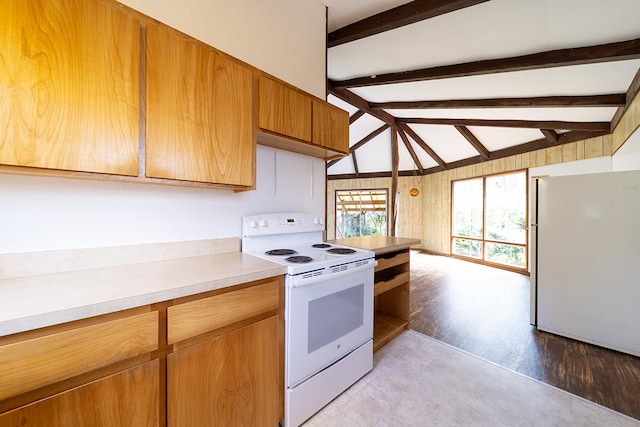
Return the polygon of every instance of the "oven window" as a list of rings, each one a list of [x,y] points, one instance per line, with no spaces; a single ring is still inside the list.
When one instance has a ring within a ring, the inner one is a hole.
[[[308,337],[308,353],[311,353],[363,326],[364,283],[351,288],[313,300],[309,302]]]

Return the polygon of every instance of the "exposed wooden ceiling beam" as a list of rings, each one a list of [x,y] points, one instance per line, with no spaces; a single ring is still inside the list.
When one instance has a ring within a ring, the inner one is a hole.
[[[549,144],[553,145],[557,144],[559,137],[558,133],[553,130],[547,129],[540,129],[541,132],[545,137]]]
[[[380,127],[372,132],[350,147],[349,151],[351,155],[359,148],[383,132],[389,128],[389,125],[385,124]],[[332,166],[342,159],[335,159],[327,162],[327,168]],[[354,165],[355,163],[355,157],[354,159]]]
[[[565,130],[574,130],[598,132],[604,131],[608,133],[610,125],[609,122],[578,122],[556,121],[507,120],[469,119],[433,118],[397,118],[398,123],[428,124],[435,125],[472,126],[495,127],[520,128],[552,129]]]
[[[442,168],[447,168],[447,163],[443,159],[439,157],[435,151],[412,129],[406,124],[399,124],[399,127],[411,137],[435,162]]]
[[[406,148],[407,149],[420,173],[423,173],[424,169],[421,163],[419,158],[416,153],[407,136],[403,129],[401,127],[397,127],[398,132]]]
[[[340,81],[331,81],[331,86],[335,88],[357,87],[448,78],[480,75],[564,66],[616,61],[640,58],[640,39],[630,40],[600,45],[556,50],[514,57],[487,60],[401,72],[362,77]]]
[[[626,93],[618,94],[583,96],[558,96],[514,98],[470,99],[448,100],[411,101],[397,102],[371,103],[370,109],[427,109],[432,108],[445,109],[454,108],[458,109],[463,108],[494,108],[517,107],[614,107],[625,106],[627,97]]]
[[[389,126],[385,124],[383,125],[366,136],[359,141],[357,143],[350,147],[350,153],[352,153],[359,148],[389,128]]]
[[[486,148],[475,136],[469,129],[464,126],[454,126],[465,138],[474,148],[480,155],[484,160],[490,159],[490,152]]]
[[[487,1],[489,0],[416,0],[411,2],[377,14],[346,26],[336,30],[328,34],[327,45],[328,48],[397,28],[454,11]]]
[[[327,88],[329,93],[363,111],[382,121],[388,125],[391,126],[395,125],[395,117],[384,111],[371,109],[368,101],[362,98],[348,90],[343,88],[335,88],[332,86],[330,81],[328,81]]]
[[[352,151],[351,156],[356,176],[360,175],[359,174],[359,170],[357,161],[356,154],[357,153],[353,152]]]
[[[394,237],[395,233],[397,216],[397,194],[398,182],[399,160],[398,144],[397,131],[397,127],[393,126],[391,134],[391,148],[392,170],[391,194],[390,213],[390,218],[388,219],[389,227],[388,232],[389,236]]]
[[[637,95],[640,91],[640,68],[636,74],[629,87],[626,94],[626,104],[618,108],[611,121],[610,129],[612,131],[616,128],[622,117]]]
[[[549,145],[545,137],[531,142],[506,148],[501,150],[493,151],[491,154],[492,159],[498,159],[542,149]],[[437,166],[432,168],[424,169],[423,175],[427,175],[443,171],[471,165],[486,161],[479,155],[473,157],[449,163],[446,167]],[[594,133],[579,131],[573,131],[559,135],[558,144],[556,145],[561,145],[586,139],[607,134],[609,132],[598,132]],[[361,173],[358,178],[372,178],[391,177],[391,172],[377,172],[375,173]],[[352,174],[342,174],[338,175],[327,175],[327,180],[353,179],[355,176]],[[401,171],[398,176],[414,176],[416,171]]]
[[[359,110],[354,113],[354,114],[350,116],[349,120],[349,124],[352,124],[366,113],[362,110]]]
[[[327,169],[332,166],[344,158],[339,158],[337,159],[331,160],[326,163],[326,169]]]

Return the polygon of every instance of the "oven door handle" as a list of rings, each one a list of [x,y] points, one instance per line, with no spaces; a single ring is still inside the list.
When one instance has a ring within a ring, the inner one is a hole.
[[[314,275],[311,273],[306,273],[290,277],[290,287],[300,287],[312,285],[329,280],[339,279],[343,276],[353,274],[368,269],[372,269],[377,265],[377,261],[370,259],[368,262],[359,266],[339,271],[326,273],[322,269],[322,274]],[[326,269],[330,270],[336,267]]]

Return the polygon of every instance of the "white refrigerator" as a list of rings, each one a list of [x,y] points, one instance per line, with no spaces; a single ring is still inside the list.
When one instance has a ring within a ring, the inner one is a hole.
[[[536,178],[533,183],[532,236],[532,322],[538,329],[638,356],[640,356],[640,171],[628,171],[593,174]]]

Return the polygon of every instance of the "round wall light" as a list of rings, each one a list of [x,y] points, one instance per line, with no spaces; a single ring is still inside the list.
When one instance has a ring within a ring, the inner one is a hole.
[[[410,189],[409,194],[413,197],[417,196],[419,194],[419,190],[418,189],[414,187],[415,188]]]

